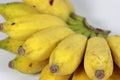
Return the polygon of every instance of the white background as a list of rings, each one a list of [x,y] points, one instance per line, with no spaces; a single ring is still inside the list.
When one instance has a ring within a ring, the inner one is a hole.
[[[73,4],[75,8],[77,14],[78,14],[87,18],[88,21],[92,26],[104,29],[108,29],[112,31],[111,33],[112,35],[115,34],[119,34],[120,36],[120,0],[71,0],[71,1]],[[11,54],[8,52],[0,49],[0,80],[38,80],[39,78],[39,74],[37,75],[29,75],[23,74],[17,71],[13,70],[9,68],[8,67],[8,62],[14,58],[16,56],[12,54]],[[0,3],[5,3],[15,1],[22,1],[20,0],[0,0]],[[7,35],[0,32],[0,39],[5,39],[3,38],[7,37]],[[0,22],[4,22],[5,21],[0,15]]]

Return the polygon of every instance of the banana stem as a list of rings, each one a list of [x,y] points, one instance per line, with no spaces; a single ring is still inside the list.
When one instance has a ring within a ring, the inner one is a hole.
[[[81,21],[85,18],[81,16],[80,16],[75,13],[73,13],[69,16],[72,18],[76,20]]]

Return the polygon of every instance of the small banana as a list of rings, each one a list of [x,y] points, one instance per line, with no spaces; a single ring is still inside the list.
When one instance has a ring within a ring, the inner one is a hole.
[[[40,77],[40,79],[38,80],[49,80],[47,79],[52,80],[69,80],[69,79],[71,75],[57,75],[53,73],[51,73],[49,69],[49,65],[47,64],[43,69],[41,72]]]
[[[39,12],[46,13],[50,14],[55,15],[66,21],[69,17],[69,13],[70,14],[68,9],[66,5],[63,0],[23,0],[24,2],[25,3],[33,7],[39,11]]]
[[[80,65],[73,74],[72,80],[91,80],[87,75],[85,72],[83,65]]]
[[[109,36],[107,39],[107,40],[112,51],[113,58],[116,64],[120,67],[120,36],[116,35],[112,35],[114,36]]]
[[[72,74],[76,69],[81,62],[83,57],[86,44],[87,40],[87,37],[84,36],[80,34],[72,34],[70,35],[60,42],[57,46],[52,53],[50,57],[50,59],[49,63],[51,72],[62,75],[65,75]]]
[[[52,51],[60,41],[69,35],[75,32],[72,31],[72,30],[67,27],[63,27],[62,26],[58,27],[54,27],[48,28],[39,32],[38,32],[34,34],[29,38],[26,40],[21,49],[21,46],[19,49],[19,54],[22,55],[26,56],[26,57],[31,59],[34,60],[38,61],[42,61],[48,58],[49,58],[50,55]]]
[[[48,60],[46,60],[39,62],[31,60],[23,56],[15,56],[17,57],[8,63],[10,64],[8,64],[10,68],[12,68],[20,72],[28,74],[34,74],[39,72],[43,69],[46,64],[48,64]]]
[[[35,14],[37,15],[25,16],[21,17],[12,19],[7,21],[8,22],[2,23],[0,25],[0,30],[5,33],[9,35],[11,38],[19,40],[25,40],[34,33],[46,28],[56,26],[67,26],[67,24],[62,20],[55,16],[53,16],[49,14]]]
[[[92,39],[91,37],[88,41],[86,50],[84,60],[84,65],[85,71],[90,79],[95,80],[105,80],[109,78],[112,74],[113,70],[113,62],[111,52],[106,40],[104,38],[98,37],[93,37]]]
[[[0,14],[7,20],[18,17],[29,15],[34,14],[38,14],[39,12],[32,7],[31,7],[27,5],[22,2],[13,2],[9,3],[5,4],[7,3],[2,4],[4,3],[0,4]]]
[[[89,78],[85,72],[84,68],[82,67],[84,66],[82,66],[78,67],[78,68],[74,73],[72,79],[73,80],[93,80]],[[115,65],[114,67],[113,74],[107,79],[105,80],[119,80],[120,78],[120,71],[119,67]]]
[[[0,48],[1,48],[8,51],[13,53],[18,54],[18,49],[21,45],[22,47],[22,45],[24,42],[25,41],[17,40],[13,39],[8,37],[8,38],[5,39],[0,41]]]

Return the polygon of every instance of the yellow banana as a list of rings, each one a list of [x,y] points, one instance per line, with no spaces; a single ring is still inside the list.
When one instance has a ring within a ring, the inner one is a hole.
[[[74,8],[71,2],[69,1],[71,0],[64,0],[65,3],[68,9],[71,14],[74,13]]]
[[[38,32],[34,34],[29,38],[26,40],[21,49],[21,46],[19,49],[20,54],[19,52],[19,54],[26,56],[26,57],[31,59],[34,60],[38,61],[42,61],[48,58],[49,58],[50,55],[52,51],[61,40],[67,36],[73,33],[73,31],[67,27],[63,27],[62,26],[58,27],[54,27],[48,28],[39,32]]]
[[[40,77],[40,79],[38,80],[69,80],[69,79],[71,75],[57,75],[53,73],[51,73],[49,69],[49,65],[46,65],[41,72]]]
[[[83,65],[80,65],[73,74],[72,80],[91,80],[87,75],[85,72]]]
[[[17,56],[16,58],[9,62],[9,67],[14,69],[20,72],[28,74],[34,74],[40,72],[47,63],[48,65],[48,60],[46,60],[39,62],[31,60],[23,56]]]
[[[59,43],[52,53],[50,57],[50,59],[49,63],[51,72],[56,73],[61,75],[65,75],[72,74],[76,69],[81,62],[82,61],[82,57],[83,57],[86,44],[87,40],[87,37],[84,36],[80,34],[73,34],[67,37]]]
[[[0,4],[0,14],[7,20],[18,17],[29,15],[34,14],[38,14],[39,12],[32,7],[29,6],[21,2],[13,2],[9,3],[5,4],[6,3],[2,4],[4,3]]]
[[[73,80],[93,80],[89,78],[85,72],[84,68],[82,67],[84,66],[82,66],[78,67],[78,68],[74,73],[72,79]],[[113,74],[107,79],[105,80],[119,80],[120,78],[120,71],[119,67],[115,65],[114,67]]]
[[[1,48],[10,52],[17,54],[18,53],[18,49],[21,45],[22,47],[22,45],[24,42],[25,41],[17,40],[13,39],[8,37],[8,38],[5,39],[0,41],[0,48]]]
[[[67,24],[62,20],[55,16],[54,16],[47,14],[36,14],[38,15],[25,16],[17,18],[12,19],[7,21],[7,22],[0,24],[0,30],[5,33],[9,35],[11,38],[21,40],[25,40],[34,33],[41,30],[49,27],[58,26],[67,26]]]
[[[109,36],[107,39],[107,40],[112,51],[113,58],[116,64],[120,67],[120,36],[116,35],[112,35],[114,36]]]
[[[67,20],[69,18],[69,14],[70,14],[68,9],[66,5],[63,0],[23,0],[25,3],[33,7],[35,7],[35,10],[36,8],[39,12],[46,13],[47,13],[58,16],[59,17],[64,20]]]
[[[113,69],[113,62],[110,49],[108,45],[106,40],[104,38],[98,37],[92,37],[94,38],[90,38],[88,41],[86,50],[84,59],[84,63],[85,71],[90,79],[95,80],[106,80],[112,75]]]

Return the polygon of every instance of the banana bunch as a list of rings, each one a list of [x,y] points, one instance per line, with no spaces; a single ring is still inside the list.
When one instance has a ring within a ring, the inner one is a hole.
[[[8,36],[9,37],[0,41],[0,48],[16,54],[16,57],[8,63],[9,67],[22,73],[31,74],[33,74],[40,73],[40,77],[39,80],[70,80],[68,79],[77,80],[112,80],[116,79],[119,75],[119,71],[120,65],[119,59],[120,45],[120,36],[108,36],[110,32],[109,30],[104,30],[92,27],[87,21],[85,18],[80,16],[76,14],[73,6],[69,0],[23,0],[23,2],[15,2],[3,4],[0,4],[0,14],[7,20],[5,21],[6,22],[0,23],[0,31],[7,34]],[[115,61],[115,66],[113,61]]]

